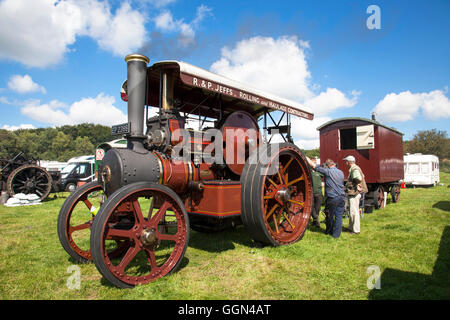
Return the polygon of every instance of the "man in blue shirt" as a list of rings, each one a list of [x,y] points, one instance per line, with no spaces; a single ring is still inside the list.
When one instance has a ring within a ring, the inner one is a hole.
[[[329,159],[325,161],[325,166],[316,165],[308,158],[307,158],[309,165],[316,171],[324,175],[325,183],[326,211],[329,212],[326,219],[326,234],[331,234],[334,238],[338,238],[340,236],[342,229],[342,218],[344,210],[345,199],[344,178],[343,172],[337,168],[333,160]]]

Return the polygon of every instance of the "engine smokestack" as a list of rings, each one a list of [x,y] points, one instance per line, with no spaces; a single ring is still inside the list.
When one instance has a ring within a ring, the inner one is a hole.
[[[147,65],[149,62],[149,58],[143,55],[137,54],[131,54],[125,57],[125,61],[127,62],[127,85],[128,107],[128,121],[130,124],[130,132],[128,138],[129,143],[128,148],[135,149],[137,143],[141,145],[144,138],[144,127],[145,109],[147,81]]]

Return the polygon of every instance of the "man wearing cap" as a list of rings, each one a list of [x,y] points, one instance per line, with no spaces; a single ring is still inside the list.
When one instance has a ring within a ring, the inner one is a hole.
[[[361,193],[367,193],[368,191],[363,172],[362,171],[359,166],[356,165],[354,156],[350,155],[343,159],[345,163],[349,168],[349,172],[347,181],[346,186],[346,191],[349,201],[349,209],[350,213],[349,224],[348,228],[352,234],[360,234],[360,219],[359,206],[361,197]]]
[[[339,238],[342,230],[342,217],[344,210],[345,197],[344,182],[344,175],[342,171],[337,168],[335,162],[330,159],[326,159],[324,167],[317,165],[307,157],[307,160],[310,166],[316,171],[324,175],[325,183],[326,209],[329,213],[326,219],[326,229],[325,233],[331,235],[335,238]]]

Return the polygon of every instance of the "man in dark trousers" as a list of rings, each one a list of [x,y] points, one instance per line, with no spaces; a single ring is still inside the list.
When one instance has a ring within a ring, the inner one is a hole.
[[[342,216],[344,211],[345,195],[346,195],[344,187],[344,175],[342,171],[337,168],[335,163],[333,160],[329,159],[325,161],[325,166],[316,165],[308,158],[307,158],[309,165],[314,168],[314,170],[324,175],[325,183],[326,209],[329,213],[326,220],[326,234],[330,234],[335,238],[339,238],[342,230]]]
[[[320,173],[314,170],[311,171],[311,172],[313,188],[313,204],[311,213],[313,220],[313,226],[320,227],[319,216],[320,210],[322,203],[323,199],[322,188],[322,179],[323,175]],[[314,163],[314,168],[317,164],[317,158],[313,158],[310,160]]]

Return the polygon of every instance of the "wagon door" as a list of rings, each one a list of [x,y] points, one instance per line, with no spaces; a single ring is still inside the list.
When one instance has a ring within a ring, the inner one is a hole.
[[[357,148],[358,150],[365,149],[373,149],[375,148],[374,135],[374,125],[366,125],[364,126],[360,126],[356,127],[356,140]]]

